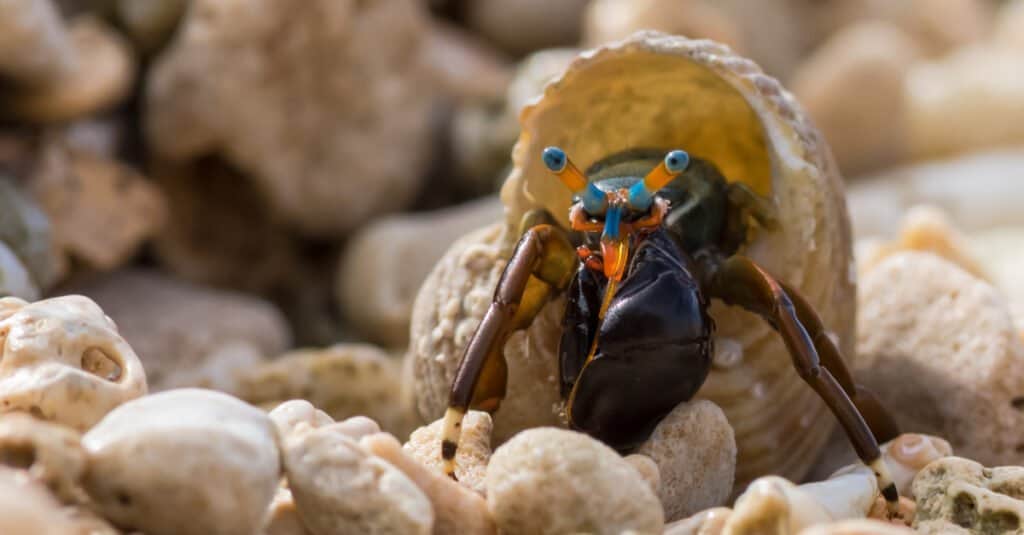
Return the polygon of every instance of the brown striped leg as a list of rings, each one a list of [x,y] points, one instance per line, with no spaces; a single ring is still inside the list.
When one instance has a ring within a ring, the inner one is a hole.
[[[504,396],[507,371],[502,350],[511,332],[528,324],[552,290],[564,288],[575,271],[577,260],[576,252],[561,228],[542,223],[530,228],[523,234],[498,283],[491,303],[475,333],[467,346],[450,391],[449,404],[445,414],[441,449],[445,473],[454,478],[454,460],[459,441],[463,417],[471,406],[494,413]]]
[[[876,438],[841,383],[819,359],[819,345],[826,350],[826,358],[843,361],[831,341],[825,344],[827,337],[819,321],[814,331],[817,338],[824,338],[817,345],[798,315],[798,309],[783,286],[751,260],[740,255],[726,259],[715,274],[711,284],[710,295],[721,299],[728,304],[739,306],[761,316],[780,334],[792,358],[793,364],[800,376],[817,392],[840,422],[860,459],[874,470],[891,514],[898,512],[898,493],[880,452]],[[836,370],[850,389],[854,391],[855,385],[843,365]]]

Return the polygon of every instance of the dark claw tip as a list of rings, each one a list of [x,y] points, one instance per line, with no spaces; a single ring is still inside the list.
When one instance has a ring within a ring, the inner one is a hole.
[[[883,497],[889,502],[899,502],[899,495],[897,490],[894,484],[890,484],[882,490]]]
[[[456,453],[457,445],[453,442],[446,440],[442,440],[442,457],[447,460],[453,459]]]

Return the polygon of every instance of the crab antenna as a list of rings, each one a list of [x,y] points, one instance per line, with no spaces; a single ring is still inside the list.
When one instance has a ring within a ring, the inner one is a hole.
[[[630,188],[629,201],[634,208],[645,209],[649,207],[652,202],[654,194],[670,182],[685,170],[689,163],[689,156],[684,150],[671,150],[661,162],[640,181]]]
[[[586,211],[592,213],[598,213],[607,206],[607,197],[604,191],[600,190],[596,185],[588,181],[586,177],[571,161],[563,150],[557,147],[551,146],[543,150],[542,158],[546,167],[558,177],[574,194],[578,195],[583,204]]]

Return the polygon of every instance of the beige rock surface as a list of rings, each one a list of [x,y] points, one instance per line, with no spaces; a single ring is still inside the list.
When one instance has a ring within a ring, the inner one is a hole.
[[[147,391],[146,377],[140,360],[119,332],[114,323],[95,302],[83,296],[70,295],[30,303],[14,298],[0,298],[0,404],[3,412],[26,411],[40,418],[57,422],[79,430],[87,429],[120,404],[144,395]]]
[[[725,507],[715,507],[696,514],[688,518],[678,520],[666,525],[664,535],[721,535],[726,521],[733,511]]]
[[[144,51],[154,51],[167,42],[188,5],[187,0],[148,0],[140,2],[133,0],[117,0],[114,7],[118,20],[136,45]]]
[[[291,351],[273,360],[245,371],[239,375],[238,396],[254,404],[275,406],[283,401],[300,398],[305,399],[337,420],[359,415],[367,416],[379,424],[381,428],[404,437],[412,427],[412,412],[402,400],[402,386],[400,380],[400,363],[377,347],[365,344],[339,344],[328,348]]]
[[[906,114],[903,101],[905,71],[919,58],[920,52],[914,40],[895,24],[879,21],[866,21],[850,25],[834,34],[801,64],[793,76],[791,87],[794,94],[803,105],[829,142],[836,160],[845,175],[853,175],[888,167],[908,157]],[[871,92],[862,92],[864,87],[871,87]]]
[[[4,94],[7,102],[0,110],[0,114],[16,117],[31,122],[54,123],[72,120],[109,109],[127,97],[134,83],[136,66],[130,45],[112,28],[104,22],[89,15],[81,15],[70,21],[67,28],[67,39],[74,55],[70,63],[66,63],[46,85]]]
[[[1010,0],[1003,3],[996,15],[992,32],[992,41],[997,45],[1024,51],[1024,6],[1024,2],[1017,0]]]
[[[85,503],[80,483],[86,467],[86,458],[81,446],[81,437],[78,432],[64,426],[43,421],[22,413],[9,413],[0,417],[0,463],[12,468],[27,470],[32,479],[44,484],[64,503]]]
[[[430,500],[433,507],[435,520],[432,534],[437,535],[485,535],[497,533],[494,522],[483,498],[471,490],[453,481],[442,473],[425,466],[404,451],[400,443],[394,436],[384,433],[380,433],[363,437],[360,441],[360,445],[372,454],[383,459],[400,470],[419,487]]]
[[[1014,402],[1024,393],[1024,377],[1015,363],[1024,358],[1024,347],[1011,319],[1005,300],[993,287],[932,254],[909,252],[891,256],[865,275],[860,286],[858,317],[858,346],[861,357],[854,372],[889,407],[903,429],[940,436],[948,440],[958,454],[990,464],[1013,464],[1022,462],[1020,427],[1024,424],[1024,414]]]
[[[464,100],[491,99],[503,93],[511,77],[511,65],[507,58],[479,37],[457,26],[436,17],[431,23],[425,50],[426,60],[431,67],[443,91],[458,101]]]
[[[432,268],[454,242],[469,230],[500,220],[502,216],[502,207],[496,196],[433,212],[396,215],[379,219],[354,235],[343,254],[337,273],[338,300],[346,318],[371,340],[389,347],[404,347],[408,342],[410,318],[416,293]]]
[[[15,535],[82,535],[67,518],[59,503],[49,494],[44,486],[31,480],[24,472],[3,467],[0,471],[0,533]]]
[[[0,174],[0,241],[4,244],[6,260],[4,264],[13,266],[16,259],[22,266],[26,278],[19,287],[47,289],[56,282],[58,274],[58,260],[52,244],[53,228],[46,215],[29,195],[16,186],[14,181],[5,174]],[[12,278],[5,278],[4,285],[13,285]],[[14,277],[14,272],[5,270],[6,277]],[[13,295],[27,299],[30,297],[14,293]]]
[[[379,533],[430,534],[434,524],[434,513],[429,498],[403,472],[383,460],[368,453],[349,437],[331,428],[321,428],[289,437],[284,442],[283,459],[288,480],[300,518],[313,535],[333,535]]]
[[[711,39],[728,45],[735,50],[744,50],[742,32],[730,14],[715,3],[704,0],[597,0],[589,3],[584,14],[582,33],[583,46],[591,47],[627,37],[637,30],[647,29],[694,38]]]
[[[5,0],[0,3],[0,73],[19,84],[29,86],[47,85],[57,80],[62,73],[72,68],[75,60],[74,49],[57,9],[51,0]]]
[[[660,496],[662,491],[662,484],[660,470],[657,463],[649,456],[642,454],[632,454],[624,456],[624,460],[630,463],[633,467],[656,494]]]
[[[1024,467],[1014,466],[987,468],[976,462],[958,457],[949,457],[931,463],[920,472],[913,482],[914,493],[918,498],[918,508],[914,526],[919,532],[929,534],[952,533],[987,533],[1017,534],[1022,532],[1024,520]]]
[[[313,429],[322,427],[334,423],[333,418],[307,401],[300,399],[296,399],[283,402],[268,412],[268,416],[277,429],[278,435],[282,440],[294,434],[304,432],[308,428]]]
[[[596,534],[618,534],[627,530],[658,533],[663,529],[664,518],[661,504],[647,483],[633,467],[610,448],[583,434],[554,428],[540,428],[523,431],[495,450],[487,469],[486,484],[488,505],[500,532],[547,534],[584,532]]]
[[[659,423],[648,440],[637,449],[637,453],[649,456],[658,465],[661,481],[660,499],[668,521],[685,518],[702,510],[726,504],[732,491],[736,464],[736,445],[733,430],[721,409],[711,401],[699,400],[693,402],[680,404]]]
[[[491,439],[493,424],[491,417],[488,413],[479,411],[469,411],[463,420],[459,446],[455,459],[455,473],[460,484],[484,496],[486,489],[485,482],[486,468],[492,454]],[[443,418],[428,425],[420,427],[411,433],[409,440],[403,447],[404,451],[425,466],[437,472],[443,472],[441,457],[441,445],[443,426]]]
[[[30,300],[35,300],[39,298],[40,292],[27,268],[9,247],[4,243],[0,241],[0,295],[8,296]]]
[[[906,527],[872,519],[856,519],[814,526],[800,531],[798,535],[913,535],[915,531]]]
[[[43,147],[38,167],[28,182],[31,192],[51,221],[54,242],[63,253],[99,270],[111,270],[129,261],[145,240],[154,236],[164,223],[167,216],[165,200],[160,190],[135,170],[116,161],[71,147],[65,140],[50,135]]]
[[[213,152],[225,158],[254,179],[277,213],[302,232],[337,237],[380,213],[405,207],[415,197],[431,156],[429,113],[434,93],[422,52],[428,27],[424,9],[415,0],[388,0],[366,3],[349,0],[319,0],[297,3],[281,0],[240,1],[202,0],[192,3],[172,43],[159,58],[149,76],[146,99],[147,135],[159,156],[182,161]],[[266,42],[276,43],[267,54]]]
[[[84,435],[82,443],[90,459],[84,486],[103,515],[119,526],[138,529],[149,535],[207,535],[213,533],[251,535],[261,527],[265,512],[275,493],[281,472],[275,427],[264,412],[226,394],[202,389],[178,389],[151,395],[119,407]]]
[[[309,534],[298,513],[291,491],[286,486],[280,486],[267,510],[262,535],[305,535]]]
[[[579,38],[581,16],[587,0],[566,0],[558,2],[546,2],[542,0],[479,0],[467,4],[466,21],[469,27],[510,53],[519,55],[541,49],[574,44]]]
[[[279,354],[290,344],[290,332],[280,312],[271,304],[257,297],[199,286],[176,280],[156,271],[139,269],[116,272],[75,286],[74,290],[89,296],[101,304],[142,358],[153,391],[186,386],[197,386],[232,391],[237,388],[239,370],[248,369],[267,357]]]

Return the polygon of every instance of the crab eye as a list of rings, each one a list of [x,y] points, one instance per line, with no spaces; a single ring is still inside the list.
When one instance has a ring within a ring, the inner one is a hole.
[[[679,150],[673,150],[667,154],[664,161],[666,169],[671,172],[676,174],[681,173],[685,170],[689,162],[689,156],[685,151]]]
[[[567,159],[565,152],[561,149],[553,146],[545,148],[542,154],[542,158],[544,163],[551,172],[558,173],[560,172],[566,167]]]

